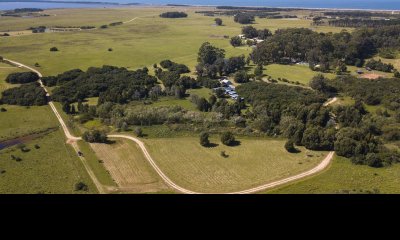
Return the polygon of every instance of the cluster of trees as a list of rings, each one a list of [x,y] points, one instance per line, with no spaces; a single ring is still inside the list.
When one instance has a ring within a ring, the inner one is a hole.
[[[46,26],[41,26],[37,27],[31,27],[27,29],[30,30],[31,30],[33,34],[34,33],[44,33],[46,29]]]
[[[383,131],[383,126],[391,124],[395,121],[400,123],[400,119],[389,118],[390,114],[386,111],[376,115],[369,114],[364,107],[364,103],[372,103],[385,102],[387,107],[393,107],[392,111],[399,112],[399,98],[397,95],[399,85],[395,79],[381,79],[373,81],[346,76],[348,77],[339,77],[334,80],[329,80],[325,78],[319,78],[321,88],[316,88],[316,90],[324,94],[330,90],[352,97],[356,100],[354,105],[350,106],[338,106],[333,109],[333,114],[340,129],[334,136],[332,142],[337,155],[346,157],[351,159],[353,163],[368,165],[372,167],[381,167],[395,162],[399,162],[400,158],[399,152],[389,150],[383,144],[383,140],[391,141],[395,141],[398,135],[397,131],[390,129]]]
[[[206,115],[202,113],[186,110],[179,106],[163,106],[141,105],[121,105],[109,102],[107,102],[97,106],[96,113],[97,117],[105,124],[115,126],[115,128],[123,130],[128,128],[128,126],[146,126],[166,124],[187,124],[198,123],[202,124],[206,122],[210,124],[219,124],[223,119],[216,113],[209,113]]]
[[[184,12],[166,12],[161,14],[160,13],[160,17],[165,18],[186,18],[188,15]]]
[[[233,146],[236,142],[235,138],[233,133],[229,132],[223,132],[220,137],[221,142],[225,145],[228,146]],[[209,136],[210,136],[208,132],[201,132],[200,135],[200,145],[204,147],[209,147],[210,145]]]
[[[157,81],[156,77],[149,75],[147,68],[139,69],[135,71],[129,71],[125,68],[121,68],[112,66],[104,66],[100,68],[90,67],[86,72],[82,72],[79,70],[72,70],[54,77],[45,78],[43,83],[53,86],[57,84],[52,95],[52,99],[56,101],[69,103],[82,101],[86,98],[93,97],[99,97],[99,101],[100,103],[108,101],[118,103],[126,103],[130,101],[148,98],[152,89]]]
[[[382,20],[362,19],[355,19],[346,18],[342,19],[332,20],[328,21],[329,26],[342,27],[351,27],[355,28],[366,27],[372,28],[385,26],[389,26],[400,25],[400,19],[396,19],[386,20],[382,19]]]
[[[336,140],[334,144],[334,149],[337,155],[349,158],[356,164],[368,165],[372,167],[381,167],[396,162],[400,162],[400,156],[399,152],[388,150],[383,144],[379,137],[382,133],[381,128],[370,116],[364,116],[364,118],[359,124],[355,124],[354,127],[344,127],[340,129],[336,135]]]
[[[241,24],[252,24],[255,20],[255,19],[254,15],[248,13],[244,13],[240,12],[242,13],[236,13],[238,14],[234,15],[234,21]]]
[[[368,165],[372,167],[382,167],[400,161],[400,153],[387,149],[383,144],[382,139],[400,140],[400,132],[393,129],[383,131],[381,127],[388,124],[381,118],[385,118],[385,114],[380,118],[376,118],[365,110],[362,101],[357,100],[354,106],[341,106],[333,108],[333,119],[330,114],[330,110],[322,105],[327,92],[333,88],[330,84],[340,80],[330,80],[319,77],[314,79],[324,82],[317,85],[316,91],[307,90],[296,87],[272,84],[253,82],[237,87],[238,93],[246,98],[253,107],[253,111],[246,113],[245,117],[252,128],[270,135],[281,135],[288,138],[285,148],[290,152],[298,152],[294,145],[303,146],[312,150],[335,150],[338,155],[350,158],[353,163]],[[339,130],[334,126],[340,126]],[[396,121],[400,122],[400,117]]]
[[[38,81],[39,79],[39,77],[37,73],[33,72],[19,72],[15,73],[12,73],[7,76],[6,81],[7,83],[16,84],[23,84]]]
[[[86,141],[86,142],[93,143],[107,143],[108,141],[107,135],[106,132],[99,130],[88,130],[90,131],[85,131],[82,136],[82,139]]]
[[[160,62],[160,66],[163,68],[167,69],[172,72],[175,72],[179,74],[188,73],[190,72],[190,70],[187,66],[183,64],[179,64],[171,61],[169,60],[164,60]]]
[[[396,111],[400,109],[400,95],[398,94],[400,91],[400,82],[396,79],[390,79],[382,78],[371,81],[367,79],[358,78],[350,76],[343,76],[333,80],[329,80],[325,79],[325,85],[332,89],[336,92],[341,92],[349,96],[358,101],[363,102],[369,105],[377,105],[381,104],[385,107],[393,111]]]
[[[365,66],[371,69],[379,71],[387,72],[391,72],[395,70],[393,64],[390,63],[388,64],[382,62],[381,59],[377,60],[372,59],[368,61]]]
[[[242,96],[253,106],[253,112],[246,112],[245,117],[251,122],[250,126],[254,129],[269,135],[282,135],[289,138],[297,145],[303,145],[310,149],[317,150],[329,150],[333,148],[333,144],[330,140],[334,135],[335,131],[334,127],[328,124],[330,118],[328,109],[322,106],[326,98],[323,94],[311,90],[298,87],[289,86],[256,82],[252,82],[238,86],[236,90]]]
[[[39,106],[47,104],[47,100],[46,93],[43,88],[41,88],[39,83],[35,82],[31,82],[33,83],[28,83],[24,84],[19,87],[11,88],[6,90],[2,92],[2,96],[0,100],[0,104],[5,104],[25,106],[30,106],[37,105]]]
[[[257,38],[264,40],[271,36],[272,36],[272,32],[270,30],[266,29],[257,30],[255,27],[251,26],[246,26],[242,28],[242,33],[245,37],[250,39]]]
[[[289,63],[303,61],[308,62],[313,70],[316,65],[320,65],[319,70],[328,72],[330,68],[335,67],[341,61],[348,65],[355,65],[360,67],[363,65],[364,59],[369,58],[375,54],[381,48],[393,48],[397,49],[400,45],[400,26],[395,26],[367,29],[366,28],[358,29],[351,33],[344,31],[335,34],[331,33],[326,34],[322,33],[318,33],[309,29],[300,28],[284,29],[277,30],[273,36],[267,38],[267,40],[257,45],[251,55],[252,60],[257,64],[280,63]]]
[[[323,15],[328,16],[344,18],[362,18],[381,17],[393,17],[393,15],[389,13],[385,12],[380,12],[360,11],[339,11],[331,12],[333,11],[328,11],[323,13],[325,14]]]
[[[216,47],[207,42],[203,43],[199,50],[198,55],[198,63],[199,63],[196,67],[197,75],[201,77],[215,78],[219,75],[220,76],[227,75],[238,71],[243,70],[247,63],[244,55],[230,58],[225,58],[225,50]]]
[[[45,86],[52,87],[59,85],[61,85],[75,79],[79,76],[84,73],[82,70],[78,69],[73,69],[57,75],[58,76],[52,76],[42,77],[42,81]]]
[[[235,36],[230,39],[230,43],[233,47],[237,47],[241,46],[243,42],[241,37],[237,36]]]
[[[205,99],[204,97],[200,97],[196,95],[191,95],[190,101],[196,105],[196,107],[199,111],[206,112],[215,112],[220,113],[223,118],[228,119],[236,115],[236,116],[240,116],[241,114],[241,110],[245,108],[245,106],[244,102],[238,101],[237,101],[233,103],[229,103],[226,99],[225,100],[223,95],[222,95],[218,97],[214,95],[210,95],[209,99]]]
[[[171,96],[175,96],[177,98],[184,98],[187,89],[197,88],[198,84],[194,78],[187,76],[181,76],[181,74],[190,72],[190,69],[186,65],[182,64],[178,64],[169,60],[165,60],[160,63],[160,66],[163,68],[168,69],[168,71],[163,71],[160,67],[159,69],[155,63],[154,65],[155,69],[156,77],[160,79],[165,87],[164,94]],[[153,96],[152,99],[156,99]]]

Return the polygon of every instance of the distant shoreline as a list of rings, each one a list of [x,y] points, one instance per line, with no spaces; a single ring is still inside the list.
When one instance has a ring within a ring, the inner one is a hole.
[[[95,5],[108,5],[124,7],[125,6],[135,6],[158,7],[210,7],[214,8],[223,6],[219,5],[214,5],[180,4],[175,4],[171,3],[167,4],[154,4],[134,2],[130,3],[107,2],[97,1],[96,2],[90,1],[69,1],[57,0],[53,1],[49,0],[41,0],[37,1],[29,0],[19,0],[17,1],[0,1],[0,3],[48,3],[72,4]],[[385,12],[400,12],[400,9],[377,9],[343,8],[333,8],[325,7],[327,8],[299,7],[291,7],[281,6],[277,7],[259,6],[239,6],[231,5],[222,7],[231,7],[242,8],[246,11],[246,8],[260,8],[261,11],[263,7],[264,8],[282,9],[305,10],[329,10],[352,11],[364,11]],[[225,10],[224,8],[220,10]]]

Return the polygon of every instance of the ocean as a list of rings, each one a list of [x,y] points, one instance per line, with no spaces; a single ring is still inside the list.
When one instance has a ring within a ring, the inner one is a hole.
[[[124,3],[140,3],[152,5],[178,4],[187,5],[203,5],[216,6],[253,6],[276,7],[312,8],[323,8],[346,9],[365,9],[388,10],[400,10],[400,0],[80,0],[83,1],[99,2],[100,1],[126,4]],[[9,1],[0,0],[0,10],[6,10],[18,8],[40,8],[44,9],[51,8],[82,8],[107,7],[105,8],[118,7],[115,5],[91,4],[65,3],[40,3],[32,1],[30,2],[18,2],[9,0]]]

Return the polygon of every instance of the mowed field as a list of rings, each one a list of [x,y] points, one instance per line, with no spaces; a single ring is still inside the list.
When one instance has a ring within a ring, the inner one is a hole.
[[[148,150],[153,158],[166,175],[178,185],[187,189],[204,193],[220,193],[238,191],[254,187],[291,176],[310,169],[319,164],[322,159],[326,156],[326,152],[315,152],[300,148],[301,153],[293,154],[287,153],[284,147],[285,140],[273,139],[260,139],[240,138],[241,145],[233,147],[228,147],[221,144],[218,139],[211,139],[212,142],[220,145],[211,148],[207,148],[200,146],[198,138],[192,137],[181,137],[179,138],[143,139]],[[219,155],[221,151],[225,151],[229,157],[225,158]]]
[[[144,193],[151,193],[169,190],[163,181],[149,164],[145,158],[137,144],[127,140],[117,140],[111,144],[90,144],[99,160],[103,162],[104,166],[108,171],[120,189],[125,192]]]
[[[318,175],[278,188],[264,192],[264,193],[285,194],[322,194],[345,193],[364,193],[376,190],[380,193],[400,193],[400,164],[394,164],[393,166],[382,168],[372,168],[367,166],[353,165],[349,159],[336,156],[328,169]]]
[[[230,37],[240,34],[243,25],[234,22],[232,17],[221,16],[225,26],[218,27],[214,26],[214,17],[208,17],[194,13],[198,8],[186,8],[190,17],[182,19],[164,19],[157,16],[161,13],[172,9],[146,8],[128,8],[126,9],[74,9],[48,10],[44,12],[52,16],[37,18],[16,18],[4,17],[0,23],[0,30],[19,30],[34,26],[76,26],[93,25],[97,27],[101,25],[119,21],[127,21],[138,16],[136,20],[119,26],[85,31],[58,33],[46,33],[4,38],[0,38],[1,52],[3,56],[33,65],[37,62],[41,65],[40,71],[46,75],[55,74],[75,68],[80,68],[84,70],[91,66],[113,65],[135,69],[140,67],[149,66],[164,59],[170,59],[177,62],[186,64],[193,69],[196,64],[197,52],[202,43],[208,41],[217,46],[226,49],[227,56],[239,55],[243,54],[248,55],[252,50],[246,47],[234,48],[230,45],[229,40],[224,38],[225,35]],[[310,27],[310,20],[299,19],[295,20],[279,19],[256,19],[255,28],[269,28],[274,31],[279,28],[298,27]],[[326,32],[342,30],[339,28],[321,27],[315,30]],[[54,46],[58,48],[60,52],[50,52],[49,49]],[[173,8],[179,11],[185,9],[179,8]],[[107,51],[111,47],[113,51]]]

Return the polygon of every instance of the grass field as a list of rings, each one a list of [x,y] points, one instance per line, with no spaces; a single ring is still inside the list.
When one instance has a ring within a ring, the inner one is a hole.
[[[265,69],[264,74],[271,76],[273,79],[284,78],[289,79],[287,80],[292,81],[296,82],[297,81],[303,84],[308,85],[309,81],[316,75],[320,72],[315,72],[311,70],[308,66],[298,65],[288,65],[272,64],[270,65],[265,66],[266,70]],[[328,73],[326,74],[324,73],[325,76],[332,79],[336,77],[336,75],[334,74]]]
[[[3,17],[0,26],[0,31],[13,30],[21,30],[33,26],[46,25],[44,26],[65,25],[72,26],[93,25],[98,26],[112,22],[126,21],[139,16],[137,20],[115,27],[75,32],[35,34],[0,39],[3,56],[32,65],[37,62],[41,65],[41,70],[45,75],[56,74],[74,68],[80,68],[84,70],[91,66],[100,66],[106,64],[126,67],[134,69],[139,67],[150,66],[167,58],[180,63],[184,63],[193,69],[196,63],[196,53],[203,42],[208,41],[227,50],[227,56],[250,54],[250,48],[233,48],[230,44],[228,39],[223,38],[224,35],[231,36],[240,34],[243,25],[235,23],[232,17],[222,17],[225,26],[219,27],[213,26],[214,18],[195,14],[196,8],[190,8],[186,11],[190,14],[187,19],[162,19],[157,16],[167,10],[154,8],[128,8],[126,9],[72,9],[46,10],[50,17],[36,18],[17,18]],[[310,20],[264,19],[257,19],[254,26],[258,28],[266,27],[275,30],[279,28],[296,27],[310,27]],[[319,27],[317,31],[339,31],[341,28]],[[60,52],[50,52],[49,49],[55,45]],[[112,52],[107,51],[108,48],[113,48]]]
[[[152,106],[179,106],[188,110],[194,111],[198,111],[195,104],[193,104],[190,100],[190,95],[198,95],[199,97],[203,97],[208,100],[208,99],[212,94],[212,90],[211,90],[207,88],[201,88],[197,89],[190,89],[186,92],[188,96],[186,98],[182,99],[177,99],[174,97],[163,97],[153,103]]]
[[[341,193],[348,192],[355,193],[378,190],[381,193],[400,193],[400,165],[396,164],[390,167],[377,169],[366,166],[353,165],[350,160],[339,157],[335,157],[331,166],[327,170],[320,174],[276,189],[267,191],[264,193],[286,193],[309,194],[320,194]]]
[[[239,146],[231,147],[223,146],[216,138],[211,141],[220,145],[212,148],[205,148],[200,146],[198,138],[192,137],[144,139],[145,144],[153,158],[166,175],[179,185],[190,190],[202,192],[226,192],[243,190],[276,180],[291,176],[309,169],[317,165],[325,156],[325,152],[315,152],[306,150],[301,148],[302,153],[292,154],[287,153],[283,146],[286,140],[272,139],[247,139],[243,138],[239,139],[241,143]],[[220,156],[220,151],[225,151],[230,156],[227,158]]]
[[[126,140],[118,140],[114,143],[110,144],[90,144],[99,159],[102,160],[105,167],[110,173],[110,174],[120,188],[130,192],[140,193],[144,193],[164,191],[168,189],[162,180],[148,163],[137,144],[131,142]]]
[[[8,110],[5,112],[0,112],[0,121],[1,125],[0,130],[0,140],[8,139],[29,134],[49,128],[57,127],[58,125],[56,119],[48,106],[36,106],[27,108],[27,107],[16,106],[6,105],[0,105]]]
[[[95,193],[97,191],[91,180],[77,157],[75,152],[69,145],[65,143],[63,132],[59,130],[41,138],[33,140],[25,144],[30,150],[29,152],[23,152],[15,147],[11,148],[7,148],[0,151],[0,173],[3,169],[5,173],[0,174],[0,193]],[[78,192],[74,190],[74,185],[79,182],[84,182],[89,188],[89,192],[80,191]],[[19,162],[11,159],[11,154],[21,158],[23,160]],[[37,143],[40,147],[40,150],[34,147]]]

